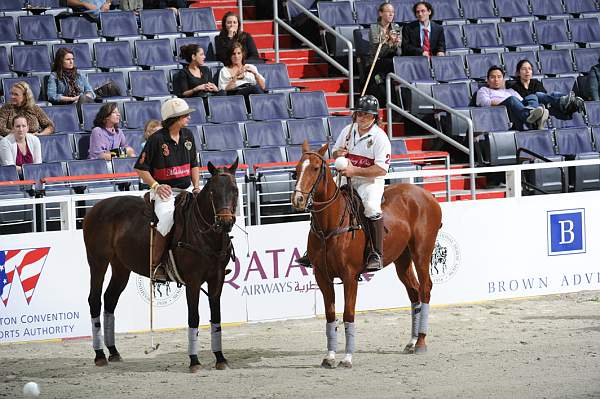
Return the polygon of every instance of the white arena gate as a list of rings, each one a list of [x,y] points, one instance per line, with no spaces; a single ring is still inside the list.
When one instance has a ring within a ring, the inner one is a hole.
[[[548,165],[517,165],[476,169],[476,174],[505,171],[507,179],[506,198],[442,203],[443,221],[431,266],[433,280],[432,305],[449,304],[600,289],[600,247],[593,244],[600,239],[600,191],[521,197],[521,172],[526,169],[599,164],[596,160],[559,162]],[[89,274],[81,231],[77,227],[82,201],[89,203],[108,196],[142,192],[103,193],[56,196],[33,199],[5,199],[0,202],[0,211],[24,205],[44,220],[54,218],[61,227],[55,231],[0,235],[0,260],[7,278],[3,281],[0,308],[0,343],[88,336],[91,332],[88,305]],[[250,322],[294,318],[305,318],[323,314],[322,300],[311,270],[297,265],[295,259],[304,253],[309,225],[308,220],[247,226],[248,218],[241,214],[237,223],[248,232],[248,242],[241,228],[233,230],[237,260],[229,266],[233,271],[227,277],[222,298],[223,322]],[[364,275],[359,288],[357,310],[368,310],[410,306],[404,287],[391,266],[380,272]],[[149,327],[148,280],[133,274],[116,310],[116,331],[123,332],[145,330]],[[172,284],[156,288],[155,328],[174,328],[186,326],[186,309],[184,288]],[[387,177],[418,180],[430,176],[466,175],[472,170],[439,170],[396,172]],[[238,209],[242,214],[251,210],[248,199],[256,182],[239,179],[245,194]],[[204,296],[201,305],[201,325],[209,324],[208,302]],[[342,311],[342,287],[337,285],[338,310]]]

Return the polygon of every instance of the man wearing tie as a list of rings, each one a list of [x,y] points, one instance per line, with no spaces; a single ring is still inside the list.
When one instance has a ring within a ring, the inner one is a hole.
[[[446,48],[443,28],[438,24],[431,21],[434,13],[432,5],[425,1],[418,1],[413,7],[413,12],[417,20],[403,26],[402,55],[415,56],[444,56]]]

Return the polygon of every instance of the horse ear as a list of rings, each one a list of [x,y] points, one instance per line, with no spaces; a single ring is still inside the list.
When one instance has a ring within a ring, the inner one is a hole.
[[[328,143],[325,143],[318,151],[318,153],[322,156],[324,156],[327,151],[328,147]]]
[[[238,166],[239,160],[239,155],[234,162],[228,169],[228,170],[232,175],[235,174],[236,171]]]
[[[302,145],[302,152],[303,154],[310,151],[310,147],[309,146],[308,141],[309,140],[305,139]]]
[[[207,165],[208,170],[213,176],[217,173],[217,169],[216,168],[212,163],[210,160]]]

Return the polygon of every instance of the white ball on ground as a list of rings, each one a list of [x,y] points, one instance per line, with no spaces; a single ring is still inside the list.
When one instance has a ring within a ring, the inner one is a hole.
[[[34,382],[29,382],[24,385],[23,389],[23,393],[25,398],[34,398],[39,396],[40,394],[40,389],[38,384]]]
[[[349,161],[348,158],[344,157],[337,157],[335,161],[335,167],[337,170],[341,170],[345,169],[349,165]]]

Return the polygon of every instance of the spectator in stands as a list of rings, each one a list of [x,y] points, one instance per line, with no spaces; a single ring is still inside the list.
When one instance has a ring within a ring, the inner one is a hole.
[[[583,112],[584,106],[584,100],[580,97],[575,96],[573,92],[566,94],[555,92],[548,94],[542,82],[536,79],[532,79],[533,71],[531,61],[524,59],[517,62],[516,71],[517,80],[510,82],[508,87],[516,91],[520,96],[524,98],[530,95],[535,95],[539,103],[545,105],[551,115],[563,120],[572,119],[573,112]]]
[[[591,93],[591,97],[593,101],[600,101],[600,56],[597,63],[599,64],[594,65],[590,70],[588,80],[589,78],[590,89]]]
[[[378,84],[383,83],[388,73],[393,72],[393,56],[401,55],[402,33],[399,25],[393,22],[395,13],[394,6],[390,3],[382,3],[378,9],[379,17],[378,15],[377,23],[370,26],[369,37],[370,46],[368,68],[375,62],[373,73],[373,79]],[[375,55],[381,41],[383,43],[379,52],[378,59],[374,60]]]
[[[12,131],[12,127],[13,118],[17,115],[23,115],[27,120],[29,132],[38,135],[47,135],[54,132],[54,127],[53,123],[42,109],[35,104],[35,99],[32,91],[28,83],[23,80],[14,84],[10,90],[10,101],[0,107],[0,136],[6,136]]]
[[[210,69],[204,65],[205,56],[204,49],[196,44],[189,44],[181,47],[180,52],[181,56],[185,59],[188,64],[173,77],[173,90],[175,95],[179,97],[207,97],[216,94],[226,94],[223,92],[219,92],[219,88],[213,83]]]
[[[225,14],[222,19],[221,30],[219,34],[215,39],[216,55],[216,59],[227,65],[229,57],[228,55],[228,51],[235,42],[241,43],[243,49],[246,55],[246,59],[253,63],[260,63],[265,62],[259,56],[257,48],[254,39],[249,33],[241,31],[239,25],[239,17],[234,13],[230,11]]]
[[[133,11],[137,14],[144,8],[143,1],[144,0],[120,0],[120,9],[126,11]]]
[[[105,12],[110,10],[112,0],[67,0],[67,5],[77,12],[85,12],[89,14],[95,18],[98,18],[100,12]]]
[[[144,140],[142,144],[140,151],[144,149],[143,148],[149,137],[157,131],[161,129],[162,125],[160,120],[152,119],[145,123],[143,136]]]
[[[12,130],[10,134],[0,141],[0,160],[2,160],[2,165],[15,165],[19,174],[22,175],[22,164],[38,163],[42,163],[41,146],[39,138],[29,132],[28,119],[24,114],[18,114],[11,119]]]
[[[136,156],[134,149],[128,145],[127,140],[119,126],[121,121],[119,116],[121,116],[116,103],[105,103],[99,110],[94,120],[94,127],[91,132],[88,159],[98,159],[111,160],[112,157],[132,157]]]
[[[479,89],[476,95],[476,105],[481,107],[494,106],[506,106],[509,116],[514,126],[518,130],[523,130],[523,125],[527,124],[532,125],[538,129],[543,129],[546,122],[549,116],[549,112],[542,106],[540,106],[536,95],[532,94],[524,98],[514,90],[505,88],[504,71],[498,66],[493,66],[489,68],[487,75],[487,86]]]
[[[429,3],[424,1],[418,1],[413,7],[413,12],[417,20],[405,25],[402,32],[402,54],[409,56],[444,56],[446,50],[444,30],[439,24],[430,21],[434,14],[433,6]]]
[[[92,102],[95,98],[95,94],[86,76],[79,73],[75,65],[74,54],[71,49],[62,47],[57,50],[51,73],[48,82],[47,92],[49,100],[55,104],[64,104]]]
[[[246,102],[247,108],[250,109],[249,102],[249,95],[264,93],[266,86],[265,78],[258,72],[256,66],[245,63],[245,54],[242,45],[236,41],[228,50],[225,66],[221,70],[219,76],[219,82],[218,86],[220,90],[226,91],[227,95],[244,95]]]

